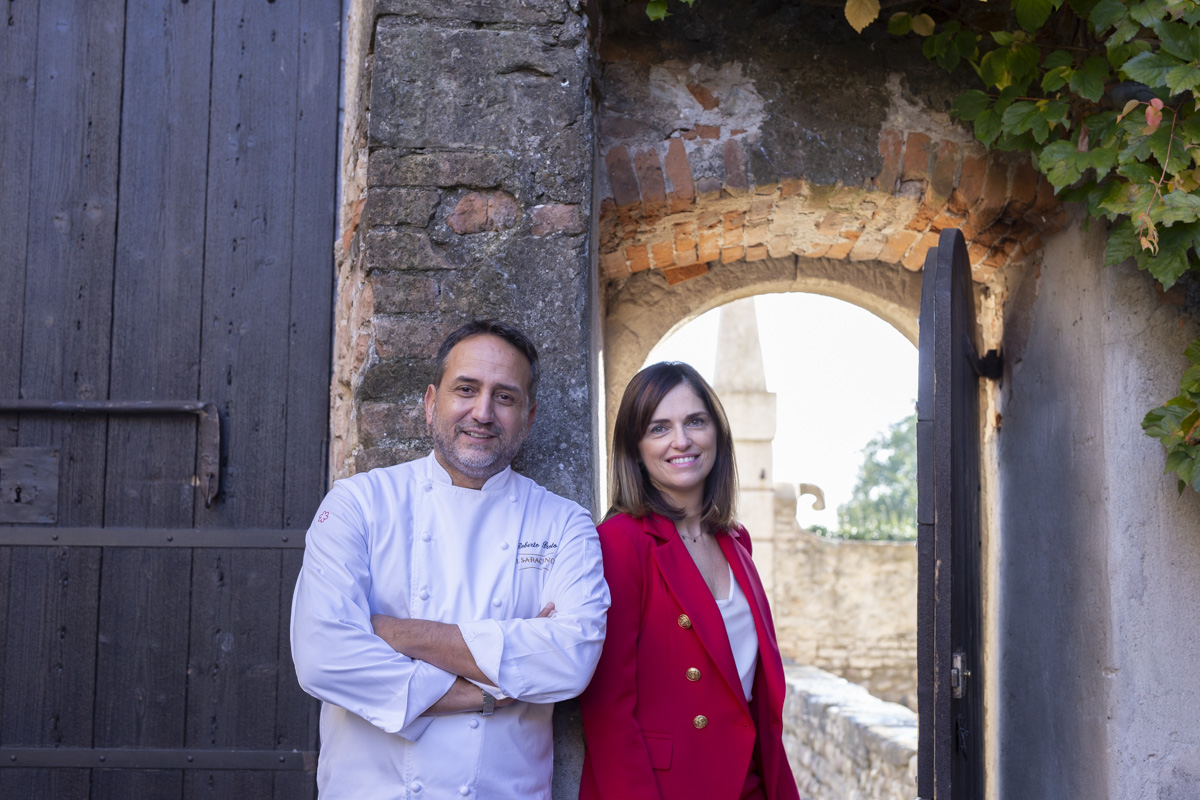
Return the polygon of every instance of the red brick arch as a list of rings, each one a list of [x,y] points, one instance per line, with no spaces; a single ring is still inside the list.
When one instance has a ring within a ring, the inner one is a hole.
[[[787,255],[884,262],[919,271],[926,251],[944,227],[963,229],[977,282],[985,282],[999,270],[1040,250],[1042,235],[1061,226],[1064,213],[1050,185],[1021,155],[985,151],[977,144],[932,137],[925,132],[884,129],[878,142],[883,166],[867,186],[823,186],[790,176],[755,184],[750,174],[745,131],[694,128],[657,143],[600,145],[608,180],[602,183],[599,249],[602,281],[620,280],[647,269],[660,270],[670,285],[702,275],[715,263],[748,262]],[[688,146],[698,139],[723,139],[723,175],[693,176]]]

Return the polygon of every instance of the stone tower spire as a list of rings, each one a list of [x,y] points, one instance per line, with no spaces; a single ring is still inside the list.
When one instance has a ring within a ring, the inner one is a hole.
[[[722,307],[720,311],[714,386],[718,391],[766,393],[765,375],[759,338],[754,297],[734,301]]]
[[[733,434],[739,477],[738,519],[751,534],[754,544],[754,558],[769,598],[774,584],[773,567],[775,494],[772,467],[772,444],[776,430],[776,395],[767,390],[754,301],[752,297],[731,302],[720,309],[714,387],[725,408]]]

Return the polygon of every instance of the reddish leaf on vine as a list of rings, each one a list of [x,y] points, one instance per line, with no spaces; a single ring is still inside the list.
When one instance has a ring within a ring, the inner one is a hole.
[[[1149,105],[1148,103],[1145,113],[1147,125],[1143,132],[1147,135],[1154,133],[1158,128],[1162,122],[1161,101],[1156,98]]]

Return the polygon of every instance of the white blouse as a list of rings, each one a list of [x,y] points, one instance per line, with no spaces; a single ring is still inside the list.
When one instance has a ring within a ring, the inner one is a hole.
[[[748,601],[733,575],[732,568],[729,566],[730,594],[727,599],[716,601],[725,623],[735,662],[746,698],[748,702],[752,699],[752,686],[758,658],[759,643],[752,612]]]

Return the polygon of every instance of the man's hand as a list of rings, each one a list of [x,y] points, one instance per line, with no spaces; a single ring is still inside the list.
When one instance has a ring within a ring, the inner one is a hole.
[[[479,712],[483,706],[483,700],[482,689],[463,678],[458,676],[446,694],[425,711],[423,716],[436,716],[468,712]],[[498,709],[513,703],[513,698],[500,698],[495,701],[494,708]]]

